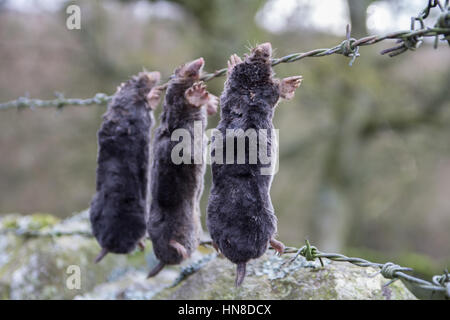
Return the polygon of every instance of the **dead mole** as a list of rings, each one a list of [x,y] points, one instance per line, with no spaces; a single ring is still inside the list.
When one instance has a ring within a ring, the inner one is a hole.
[[[94,236],[103,249],[95,260],[96,264],[108,253],[126,254],[135,249],[136,245],[144,245],[140,241],[145,237],[148,212],[146,203],[149,160],[150,131],[154,122],[153,110],[159,103],[162,88],[156,86],[160,78],[160,72],[141,72],[118,87],[103,117],[103,121],[98,134],[98,148],[96,180],[96,193],[91,203],[90,210],[90,219]]]
[[[207,211],[207,226],[212,238],[214,247],[233,263],[237,264],[236,286],[240,286],[246,274],[246,263],[251,259],[257,258],[264,254],[269,244],[281,254],[284,250],[284,245],[275,239],[277,221],[271,201],[270,194],[270,189],[274,173],[261,174],[261,169],[268,166],[261,161],[259,154],[257,161],[253,164],[249,162],[249,142],[245,146],[245,164],[237,163],[236,144],[234,144],[234,162],[230,164],[223,160],[219,163],[216,158],[218,147],[213,139],[211,155],[213,160],[212,165],[212,186]],[[228,72],[224,90],[220,98],[221,112],[221,119],[217,128],[226,141],[228,135],[227,130],[244,130],[253,129],[257,132],[261,129],[266,130],[267,136],[266,153],[271,155],[272,162],[276,158],[274,144],[277,142],[272,140],[272,132],[274,128],[272,122],[275,107],[280,98],[291,99],[301,82],[301,76],[295,76],[279,80],[274,78],[271,63],[272,48],[270,43],[265,43],[255,47],[243,61],[236,55],[232,55],[228,63]],[[223,143],[221,152],[223,156],[227,155],[227,144]]]
[[[166,264],[178,264],[191,255],[199,243],[201,228],[199,203],[203,190],[203,178],[205,170],[205,161],[194,162],[194,154],[183,154],[183,160],[187,157],[188,161],[180,163],[173,160],[172,156],[175,146],[180,142],[172,140],[175,130],[183,130],[189,134],[189,141],[182,141],[193,147],[195,143],[202,145],[200,157],[203,161],[206,140],[204,136],[207,120],[207,114],[216,113],[218,100],[219,99],[206,91],[205,85],[199,81],[204,62],[202,57],[177,68],[168,85],[159,126],[156,131],[152,150],[153,158],[151,170],[151,193],[152,197],[148,225],[148,232],[152,241],[154,252],[159,261],[158,265],[149,273],[148,277],[156,276]],[[193,141],[195,123],[200,124],[200,141]]]

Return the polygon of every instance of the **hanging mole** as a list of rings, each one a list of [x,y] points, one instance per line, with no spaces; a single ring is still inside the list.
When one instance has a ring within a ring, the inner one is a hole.
[[[204,63],[203,57],[176,68],[168,85],[159,126],[156,131],[152,149],[153,159],[151,171],[151,204],[148,225],[148,232],[152,241],[155,255],[160,262],[149,272],[148,277],[156,276],[166,264],[178,264],[190,256],[193,251],[198,247],[201,229],[199,201],[203,191],[203,179],[205,168],[205,163],[204,159],[206,142],[204,136],[207,120],[207,115],[214,114],[217,110],[218,98],[207,92],[204,84],[199,81]],[[174,147],[181,142],[172,141],[172,135],[176,129],[183,129],[188,133],[190,141],[184,141],[187,137],[183,136],[183,142],[191,146],[191,150],[195,149],[194,144],[197,144],[197,152],[200,152],[200,163],[194,161],[194,152],[187,154],[183,149],[183,159],[189,158],[187,162],[175,163],[172,158]],[[194,134],[194,122],[200,125],[200,136]],[[201,141],[193,141],[194,136]]]
[[[245,164],[236,164],[236,143],[234,147],[234,162],[230,164],[222,159],[220,162],[215,158],[220,147],[223,158],[227,154],[227,144],[217,145],[213,139],[211,154],[212,164],[212,188],[209,198],[207,213],[207,226],[213,241],[213,246],[231,261],[237,265],[236,286],[240,286],[246,275],[246,263],[251,259],[255,259],[263,255],[269,244],[280,254],[284,251],[284,245],[275,239],[277,221],[271,201],[270,194],[270,189],[273,177],[272,171],[265,175],[261,174],[261,169],[268,166],[262,163],[259,154],[257,161],[253,164],[249,163],[249,144],[245,145]],[[302,77],[298,76],[286,78],[282,80],[274,79],[271,63],[272,48],[270,43],[265,43],[255,47],[243,61],[236,55],[232,55],[228,63],[228,72],[224,90],[220,98],[221,112],[221,119],[217,128],[223,137],[222,141],[228,141],[227,129],[241,129],[245,132],[249,129],[254,129],[257,133],[259,129],[267,129],[267,153],[274,162],[276,149],[275,145],[276,141],[272,141],[272,132],[274,128],[272,122],[275,107],[280,97],[288,100],[293,98],[295,89],[299,87]]]
[[[154,122],[153,111],[157,106],[160,100],[162,88],[156,86],[160,79],[160,72],[142,72],[119,86],[103,117],[103,121],[98,134],[98,148],[96,186],[96,193],[91,203],[90,212],[90,217],[93,233],[102,248],[95,261],[97,264],[108,252],[120,254],[128,253],[135,249],[136,245],[143,247],[141,240],[145,237],[148,212],[146,200],[147,196],[149,157],[150,131]]]

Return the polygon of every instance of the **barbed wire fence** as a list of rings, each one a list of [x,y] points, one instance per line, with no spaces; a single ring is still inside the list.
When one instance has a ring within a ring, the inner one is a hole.
[[[325,253],[318,250],[315,246],[311,246],[308,240],[305,240],[306,244],[299,249],[290,247],[286,248],[285,253],[295,253],[294,257],[286,263],[291,263],[301,255],[308,261],[313,261],[318,259],[323,267],[324,265],[322,259],[327,259],[338,262],[347,262],[360,267],[372,267],[379,270],[375,275],[380,274],[385,278],[391,280],[384,285],[387,286],[400,279],[410,291],[419,299],[450,299],[450,278],[447,270],[441,275],[434,275],[431,282],[410,275],[404,272],[412,272],[413,268],[403,267],[391,262],[383,263],[385,264],[371,262],[362,258],[350,257],[341,254],[333,253]]]
[[[449,0],[443,6],[440,0],[428,0],[427,6],[415,17],[411,18],[410,30],[393,32],[382,35],[374,35],[356,39],[351,37],[351,27],[347,24],[346,33],[346,39],[336,46],[329,48],[317,49],[306,52],[289,54],[283,57],[272,60],[272,66],[284,63],[291,63],[309,57],[321,57],[335,54],[339,54],[350,58],[350,67],[360,55],[359,50],[360,46],[369,46],[387,40],[395,39],[398,45],[381,51],[382,55],[388,54],[392,58],[410,50],[414,51],[422,45],[424,38],[434,37],[434,48],[438,47],[439,41],[446,41],[450,46],[450,15]],[[400,279],[410,291],[419,299],[450,299],[450,274],[446,269],[443,274],[433,276],[431,282],[411,275],[405,272],[413,272],[412,268],[403,267],[391,262],[383,263],[375,263],[358,257],[348,257],[342,254],[321,252],[306,240],[306,244],[299,248],[287,247],[284,254],[295,254],[292,258],[283,262],[288,264],[294,262],[300,255],[309,261],[319,260],[323,268],[323,259],[339,262],[346,262],[361,267],[372,267],[379,270],[375,275],[380,274],[385,278],[390,280],[386,286]],[[113,97],[103,93],[97,93],[94,97],[86,99],[66,99],[62,93],[56,93],[56,99],[51,100],[31,99],[27,97],[23,97],[4,103],[0,103],[0,110],[30,108],[30,109],[54,107],[60,109],[66,106],[80,106],[103,105],[108,103]],[[73,236],[92,237],[92,232],[80,230],[72,231],[44,230],[28,230],[13,228],[7,228],[0,231],[0,235],[10,233],[27,238]],[[204,74],[200,80],[208,81],[225,75],[228,69],[224,68],[211,73]],[[441,11],[432,27],[426,26],[425,21],[433,8],[437,8]],[[197,271],[200,268],[190,268],[181,273],[184,278]],[[201,245],[211,245],[211,241],[203,241]],[[161,87],[166,88],[169,83],[165,82]],[[416,29],[417,21],[420,27]]]
[[[415,17],[411,17],[411,23],[410,30],[406,30],[388,33],[383,35],[374,35],[356,39],[351,37],[351,27],[349,23],[346,28],[346,39],[334,47],[328,48],[317,49],[305,52],[290,54],[280,58],[272,59],[272,67],[282,63],[290,63],[298,61],[308,57],[320,57],[338,54],[351,58],[349,64],[351,66],[360,55],[359,50],[360,46],[369,46],[387,40],[396,40],[397,44],[393,47],[384,50],[380,52],[383,55],[387,54],[391,57],[397,56],[409,50],[413,51],[417,49],[422,45],[424,38],[434,37],[434,48],[437,48],[439,41],[446,41],[450,46],[450,15],[449,0],[446,0],[443,6],[440,0],[428,0],[427,6]],[[7,102],[0,103],[0,110],[29,108],[30,109],[54,107],[60,109],[66,106],[80,106],[103,105],[108,103],[113,97],[102,92],[95,94],[94,97],[85,99],[65,98],[62,93],[55,93],[56,98],[51,100],[31,99],[26,96]],[[212,73],[208,73],[201,76],[201,80],[206,82],[225,75],[228,68],[223,68]],[[425,19],[429,18],[430,13],[433,8],[439,8],[440,12],[432,27],[425,25]],[[164,90],[167,86],[168,82],[161,85]],[[416,29],[417,21],[420,27]]]

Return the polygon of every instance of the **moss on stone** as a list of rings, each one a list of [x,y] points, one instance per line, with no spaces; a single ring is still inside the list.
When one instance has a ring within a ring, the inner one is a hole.
[[[40,230],[47,227],[51,227],[60,222],[60,219],[59,219],[52,215],[47,213],[35,213],[29,216],[31,217],[30,222],[28,228],[31,230]]]

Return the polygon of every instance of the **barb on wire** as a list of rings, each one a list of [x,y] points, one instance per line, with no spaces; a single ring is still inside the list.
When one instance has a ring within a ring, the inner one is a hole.
[[[441,40],[446,41],[450,44],[450,14],[449,1],[447,0],[443,6],[439,0],[428,0],[428,4],[417,17],[412,17],[410,30],[389,33],[382,36],[374,35],[356,39],[351,37],[351,27],[347,24],[346,31],[346,39],[339,44],[331,48],[317,49],[306,52],[296,53],[291,54],[278,58],[272,60],[272,67],[282,63],[291,63],[309,57],[321,57],[336,54],[340,54],[350,58],[349,66],[352,66],[358,56],[360,56],[359,47],[370,45],[389,39],[396,39],[398,44],[395,46],[379,52],[383,55],[388,53],[391,58],[410,50],[416,50],[423,42],[423,37],[435,37],[434,47],[436,48],[439,40],[439,36],[444,36]],[[65,99],[61,94],[54,100],[29,99],[28,97],[23,97],[4,103],[0,103],[0,110],[4,110],[14,108],[21,109],[27,107],[31,109],[42,107],[54,107],[61,108],[67,105],[81,106],[96,105],[100,105],[108,103],[112,97],[102,93],[97,93],[93,98],[85,99]],[[434,26],[430,28],[426,26],[424,20],[429,16],[431,9],[437,7],[441,12]],[[211,73],[205,74],[200,79],[206,82],[225,75],[228,69],[224,68]],[[415,29],[416,21],[419,21],[420,29]],[[160,85],[165,89],[168,83]]]

